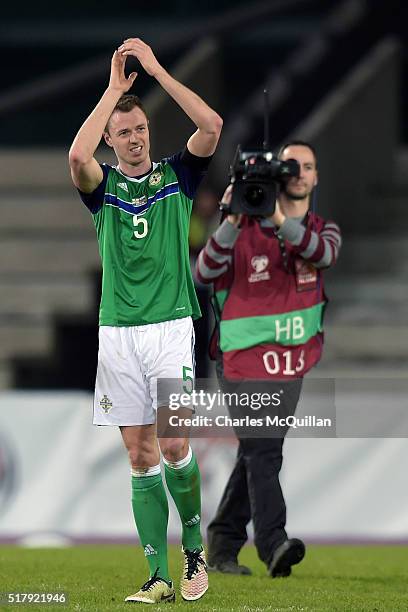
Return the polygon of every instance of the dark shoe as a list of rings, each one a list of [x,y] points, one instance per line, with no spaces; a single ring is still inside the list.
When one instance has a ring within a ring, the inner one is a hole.
[[[291,566],[299,563],[305,557],[305,544],[299,539],[293,538],[285,541],[276,549],[274,553],[268,569],[270,576],[274,578],[277,577],[288,577],[291,573]]]
[[[251,569],[246,566],[237,564],[237,561],[229,560],[214,563],[213,565],[207,563],[208,572],[216,572],[228,574],[243,575],[252,575]]]

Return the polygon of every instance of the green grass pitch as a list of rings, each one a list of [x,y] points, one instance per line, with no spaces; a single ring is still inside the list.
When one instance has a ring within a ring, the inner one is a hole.
[[[28,549],[0,546],[0,592],[39,592],[66,591],[69,597],[68,605],[22,605],[0,606],[0,610],[66,610],[94,612],[128,610],[134,606],[164,610],[188,610],[257,612],[263,610],[285,612],[310,611],[341,612],[395,612],[408,610],[408,546],[309,546],[304,561],[293,569],[292,577],[284,579],[272,579],[267,576],[265,567],[257,558],[255,549],[249,545],[243,550],[240,561],[249,565],[255,574],[251,577],[241,577],[210,574],[210,589],[200,602],[183,602],[179,595],[175,604],[156,606],[123,603],[124,597],[136,591],[147,578],[146,564],[140,546],[87,546],[57,549]],[[180,574],[182,558],[179,546],[170,548],[170,564],[172,577],[177,586]]]

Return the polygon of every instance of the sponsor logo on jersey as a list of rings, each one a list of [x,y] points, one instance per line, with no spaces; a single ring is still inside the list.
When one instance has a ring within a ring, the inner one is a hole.
[[[251,260],[251,264],[255,271],[249,276],[248,281],[252,283],[270,279],[270,274],[266,269],[268,265],[269,261],[268,257],[265,255],[261,255],[259,256],[254,256]]]
[[[124,190],[124,191],[128,192],[128,188],[127,183],[120,182],[122,183],[117,183],[117,186]]]
[[[131,201],[132,206],[136,207],[144,205],[147,203],[147,196],[145,195],[142,196],[138,198],[133,198]]]
[[[100,401],[100,405],[104,412],[107,414],[109,413],[113,406],[113,404],[111,400],[109,399],[107,395],[104,395],[102,399]]]
[[[164,175],[160,171],[156,171],[152,173],[148,180],[149,185],[152,186],[156,186],[160,184],[162,180]]]
[[[157,555],[157,551],[149,544],[147,544],[144,548],[144,553],[146,557],[152,555]]]
[[[318,275],[317,274],[317,269],[310,263],[305,261],[300,258],[295,258],[295,267],[297,290],[300,291],[316,288]]]

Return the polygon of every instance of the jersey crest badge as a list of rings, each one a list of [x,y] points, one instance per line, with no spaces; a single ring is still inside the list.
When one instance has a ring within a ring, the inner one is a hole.
[[[127,183],[121,182],[122,183],[117,183],[117,186],[124,190],[124,191],[128,192],[128,188]]]
[[[159,171],[154,171],[149,178],[148,182],[150,186],[156,186],[160,184],[163,178],[163,174]]]

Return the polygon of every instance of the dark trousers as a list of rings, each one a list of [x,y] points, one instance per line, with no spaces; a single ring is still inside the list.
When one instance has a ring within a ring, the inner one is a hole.
[[[287,537],[285,529],[286,519],[286,506],[279,480],[279,474],[282,464],[282,450],[284,438],[270,437],[251,438],[241,437],[235,464],[223,494],[216,513],[207,530],[208,560],[210,565],[227,560],[237,560],[238,553],[247,540],[247,526],[252,518],[254,529],[255,543],[260,559],[267,564],[271,561],[274,551]],[[302,384],[302,378],[279,384],[278,388],[285,387],[283,413],[294,415],[299,398]]]

